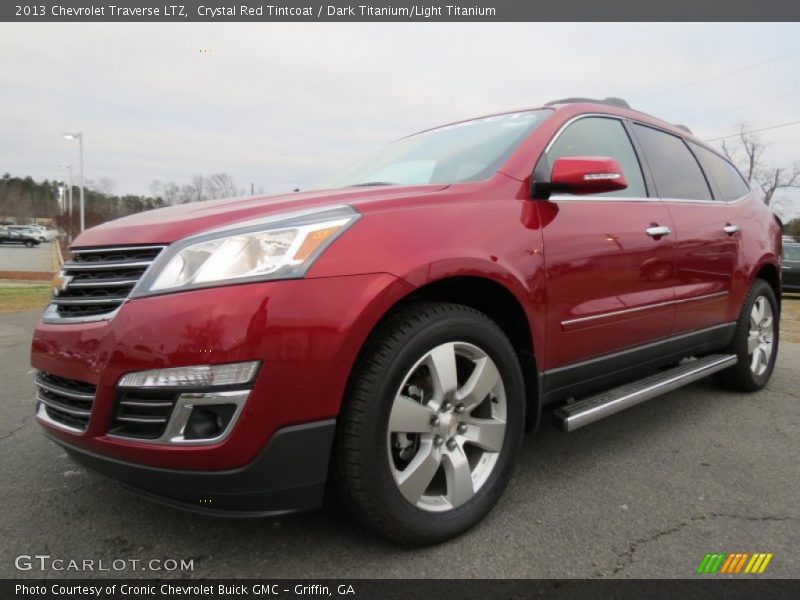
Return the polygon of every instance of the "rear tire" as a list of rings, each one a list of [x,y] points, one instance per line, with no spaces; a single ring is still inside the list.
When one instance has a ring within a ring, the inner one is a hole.
[[[28,248],[33,248],[35,244],[34,243],[34,242],[29,240],[25,242],[25,246]]]
[[[744,302],[732,342],[727,352],[737,355],[738,361],[736,365],[714,375],[715,381],[722,387],[736,391],[751,392],[762,389],[768,382],[773,371],[777,355],[779,339],[779,325],[780,313],[775,293],[769,284],[761,279],[756,279],[750,289]]]
[[[425,545],[441,542],[464,532],[483,518],[492,508],[508,483],[523,436],[525,405],[523,375],[514,350],[501,329],[485,315],[469,307],[454,304],[425,302],[408,305],[392,313],[370,337],[352,374],[339,418],[332,463],[333,483],[343,507],[366,528],[390,540],[408,545]]]

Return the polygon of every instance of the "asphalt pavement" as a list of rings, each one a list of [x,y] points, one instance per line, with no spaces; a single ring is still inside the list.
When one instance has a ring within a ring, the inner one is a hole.
[[[97,576],[263,577],[586,578],[694,578],[696,568],[707,552],[767,552],[775,554],[762,577],[800,577],[800,344],[782,344],[775,375],[765,390],[749,395],[719,391],[708,379],[566,435],[547,424],[526,440],[518,469],[505,495],[488,518],[461,538],[429,549],[400,549],[366,534],[333,509],[273,519],[219,519],[189,514],[141,499],[73,464],[56,445],[44,438],[33,418],[33,375],[28,364],[28,349],[36,312],[0,315],[0,396],[3,408],[0,420],[0,468],[4,477],[0,492],[0,577],[85,576],[93,573],[18,571],[14,565],[16,556],[42,554],[68,560],[123,561],[136,566],[93,574]],[[193,560],[193,571],[153,572],[130,560]]]
[[[31,271],[52,272],[52,243],[43,243],[33,248],[27,248],[21,245],[0,245],[0,272],[5,271]]]

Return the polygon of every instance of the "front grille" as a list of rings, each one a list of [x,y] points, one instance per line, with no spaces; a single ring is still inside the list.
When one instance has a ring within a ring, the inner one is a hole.
[[[59,377],[45,373],[39,372],[36,378],[37,393],[36,398],[38,402],[37,409],[37,415],[43,412],[50,420],[67,428],[82,432],[87,429],[96,393],[96,387],[91,384]]]
[[[97,248],[80,248],[70,249],[74,260],[64,263],[60,274],[63,281],[62,285],[54,293],[52,301],[56,308],[57,315],[62,318],[91,317],[101,317],[113,312],[126,300],[135,285],[165,246],[128,246]]]
[[[110,426],[109,433],[115,435],[143,439],[157,439],[163,435],[180,392],[176,391],[129,389],[123,389],[118,392]]]

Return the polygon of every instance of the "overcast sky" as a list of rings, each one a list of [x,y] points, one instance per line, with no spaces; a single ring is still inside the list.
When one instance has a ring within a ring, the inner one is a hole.
[[[61,162],[77,163],[77,144],[62,139],[63,131],[84,132],[86,179],[113,178],[119,193],[147,193],[152,180],[186,182],[195,174],[230,172],[242,188],[253,183],[271,193],[309,187],[363,153],[410,132],[462,118],[534,105],[565,96],[622,96],[636,108],[691,127],[704,140],[731,133],[740,119],[757,128],[800,120],[800,24],[203,24],[1,24],[0,36],[0,171],[40,179],[62,178]],[[777,164],[800,160],[800,124],[762,133],[770,145],[767,157]],[[784,200],[788,212],[800,212],[800,194]]]

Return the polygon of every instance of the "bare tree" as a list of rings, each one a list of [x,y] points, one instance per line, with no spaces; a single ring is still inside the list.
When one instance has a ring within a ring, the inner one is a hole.
[[[189,183],[180,186],[172,182],[153,181],[150,186],[150,190],[154,195],[162,197],[165,201],[171,204],[178,204],[244,195],[244,191],[236,186],[233,176],[227,173],[217,173],[207,177],[200,175],[194,176]]]
[[[117,186],[116,182],[112,179],[104,177],[97,180],[87,180],[85,184],[86,188],[96,191],[107,196],[114,196]]]
[[[790,167],[775,167],[767,164],[764,155],[768,146],[757,133],[752,132],[747,124],[740,122],[737,126],[738,131],[732,142],[722,140],[722,150],[728,158],[739,166],[750,183],[758,186],[762,191],[765,204],[770,205],[776,192],[781,189],[790,188],[800,188],[800,162],[796,162]]]
[[[233,176],[227,173],[212,174],[207,180],[208,196],[213,199],[244,195],[244,190],[238,188],[234,180]]]

